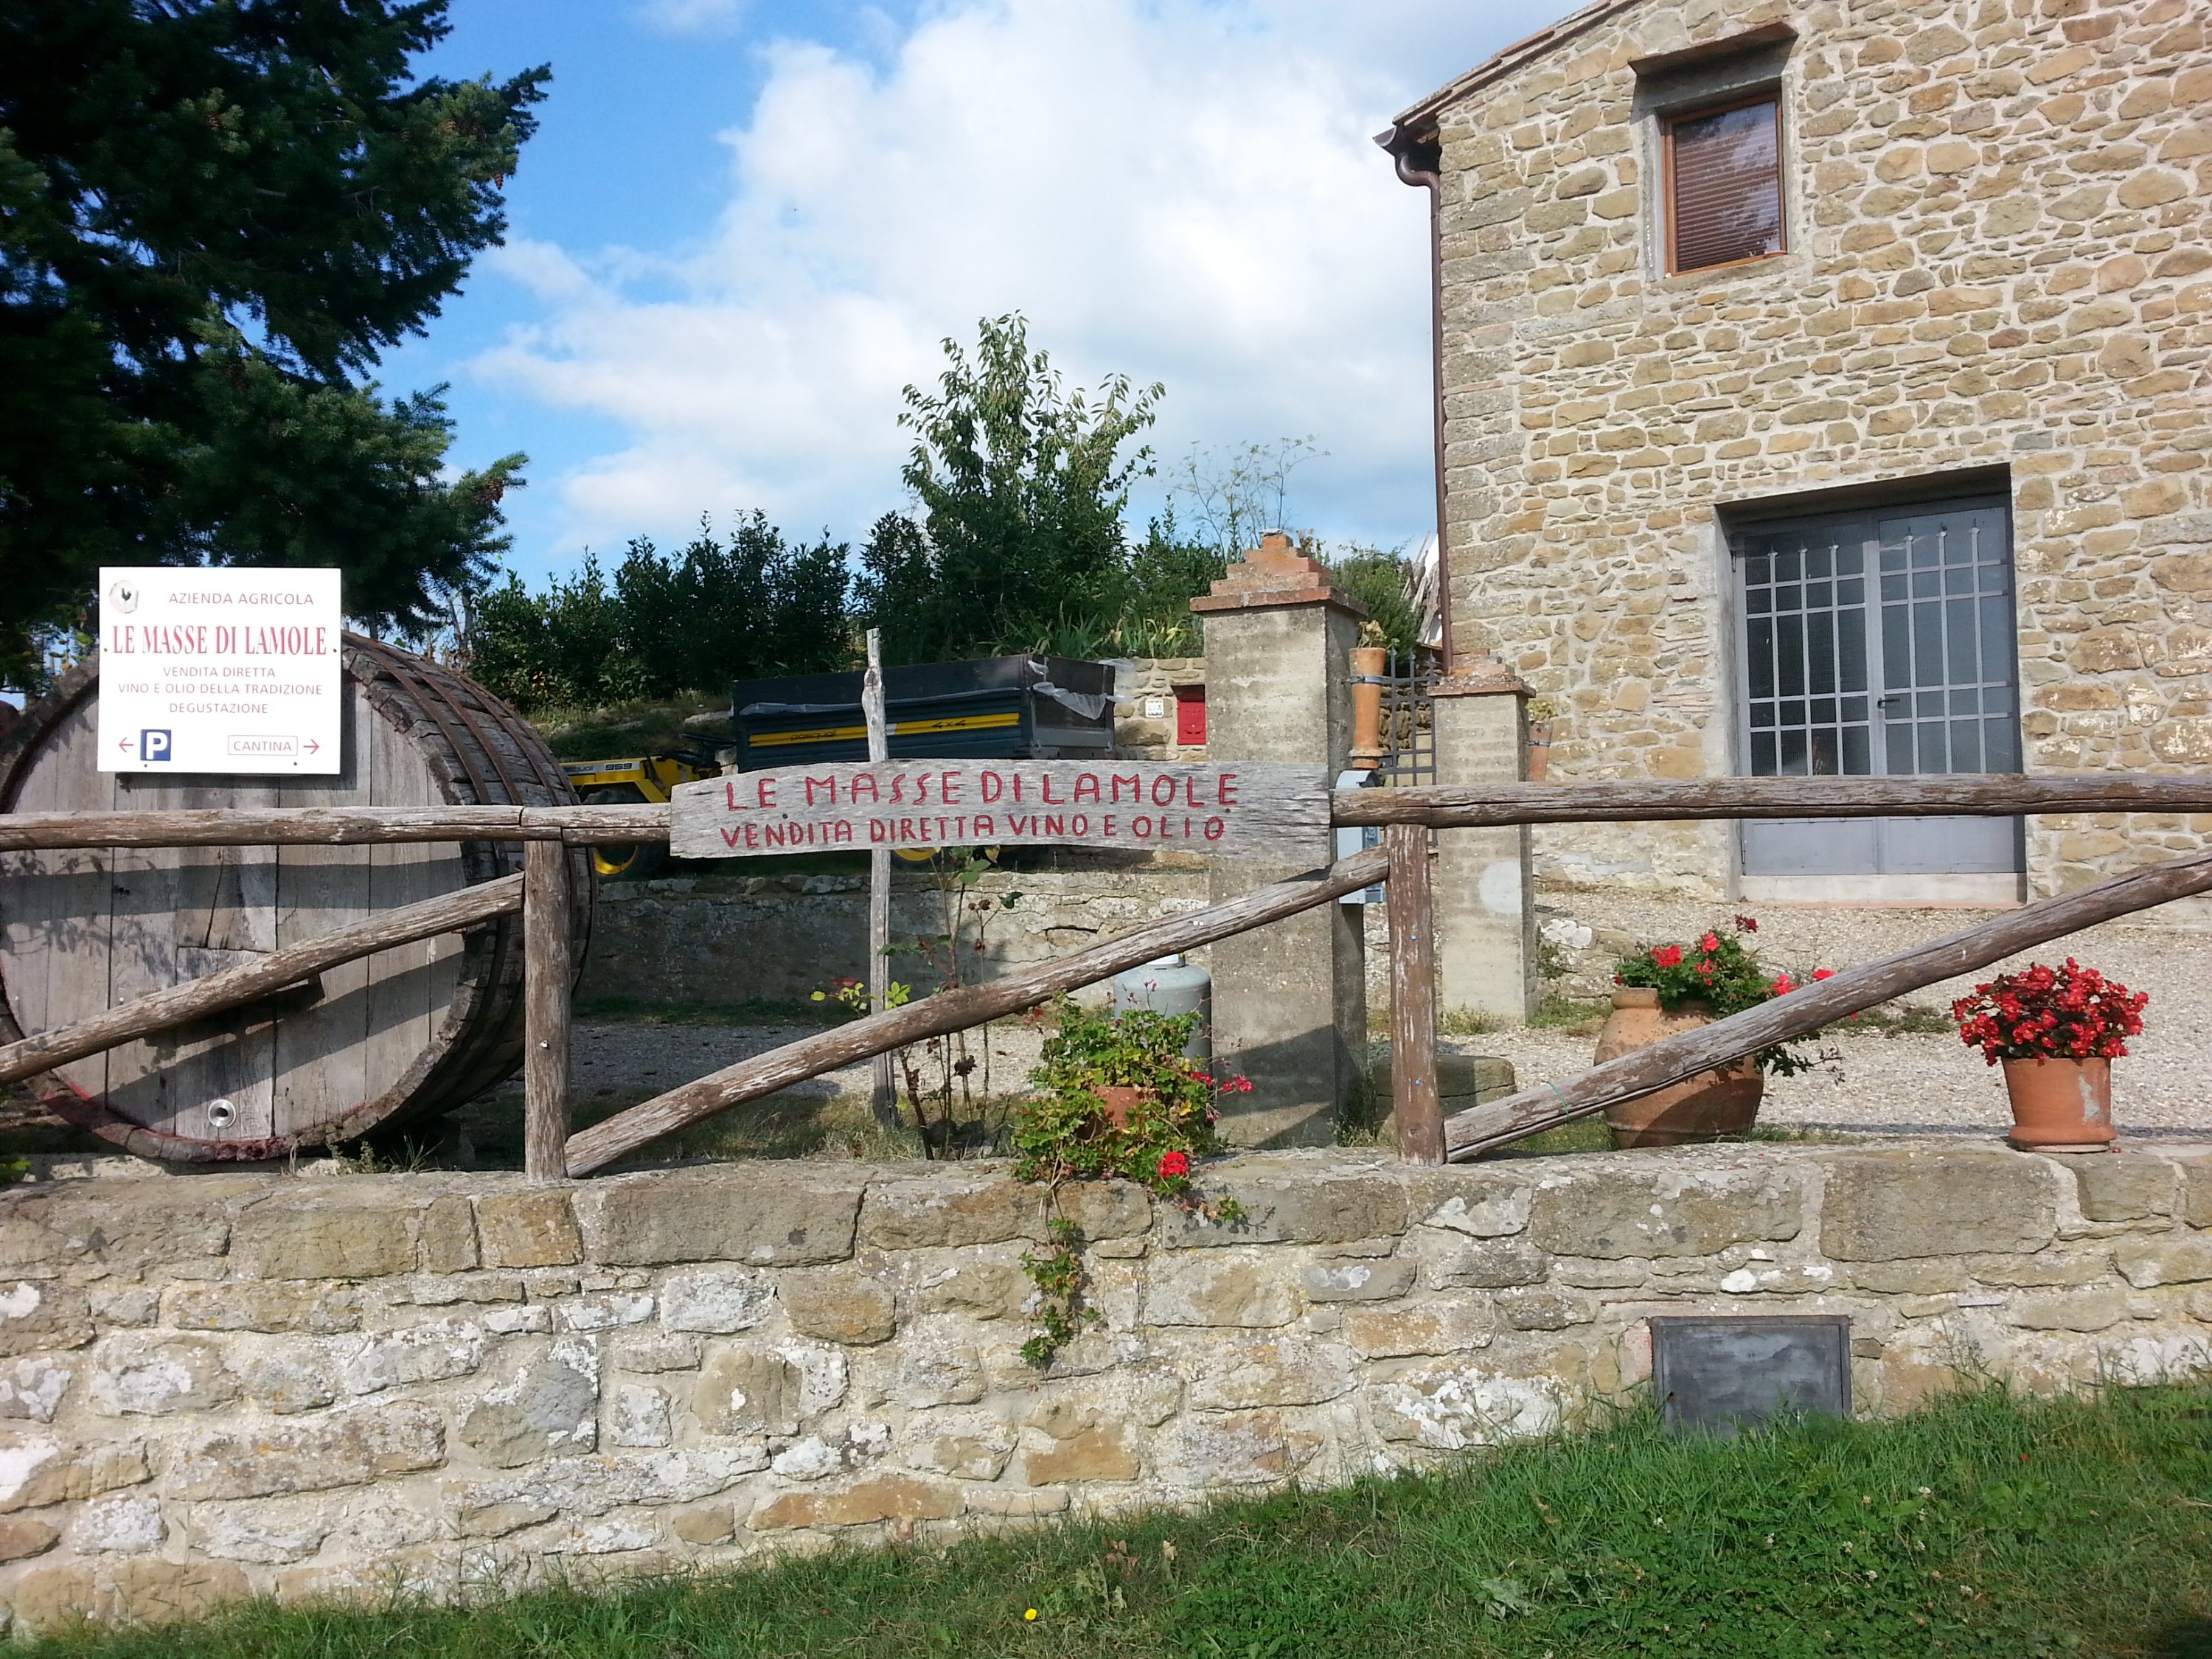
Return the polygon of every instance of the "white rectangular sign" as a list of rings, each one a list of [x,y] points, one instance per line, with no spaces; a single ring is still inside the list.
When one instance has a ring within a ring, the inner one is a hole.
[[[103,568],[100,572],[99,768],[109,772],[328,775],[342,770],[342,607],[338,570],[294,568]]]
[[[677,786],[672,795],[670,851],[678,858],[710,859],[823,850],[1050,844],[1276,857],[1327,856],[1329,802],[1322,769],[1277,763],[1207,764],[962,759],[825,763],[732,775]]]

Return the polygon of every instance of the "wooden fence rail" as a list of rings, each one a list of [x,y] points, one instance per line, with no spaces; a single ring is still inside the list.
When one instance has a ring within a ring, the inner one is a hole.
[[[465,887],[429,900],[386,912],[323,935],[270,952],[260,960],[215,972],[115,1006],[92,1018],[26,1036],[0,1048],[0,1083],[11,1082],[187,1022],[269,997],[344,963],[438,934],[471,927],[524,907],[523,878],[518,875]]]
[[[1197,913],[1149,924],[1120,938],[1030,969],[879,1012],[739,1063],[641,1103],[568,1138],[566,1158],[568,1174],[578,1176],[727,1108],[896,1048],[1016,1013],[1157,957],[1192,949],[1297,914],[1384,879],[1389,867],[1387,850],[1376,848],[1319,870],[1256,889]]]
[[[665,841],[667,805],[228,810],[0,815],[0,850],[517,840],[528,844],[525,873],[449,894],[113,1008],[95,1018],[0,1047],[0,1081],[11,1080],[298,984],[339,962],[520,909],[525,914],[526,1166],[540,1179],[587,1173],[715,1113],[845,1065],[1030,1007],[1148,960],[1249,931],[1387,878],[1391,911],[1395,1115],[1401,1154],[1420,1163],[1470,1158],[1490,1147],[1666,1085],[1900,994],[2091,925],[2212,888],[2212,853],[2191,855],[2052,900],[1870,964],[1584,1073],[1443,1119],[1437,1091],[1433,937],[1425,833],[1431,829],[1576,822],[2106,812],[2212,813],[2212,776],[2100,775],[1661,781],[1339,792],[1332,800],[1335,823],[1387,826],[1386,846],[1030,969],[878,1013],[731,1066],[570,1135],[568,1095],[571,959],[564,847]]]
[[[2212,890],[2212,852],[2176,859],[2022,908],[1905,951],[1847,969],[1722,1020],[1634,1051],[1560,1083],[1529,1090],[1455,1114],[1443,1123],[1446,1157],[1455,1161],[1683,1080],[1701,1072],[1799,1036],[1908,992],[1986,966],[2014,953],[2122,915]]]
[[[2212,776],[2092,774],[1622,781],[1571,785],[1503,783],[1493,786],[1340,791],[1332,798],[1332,821],[1343,826],[1410,823],[1441,828],[1596,821],[2111,812],[2212,813]],[[102,812],[40,812],[0,815],[0,850],[286,844],[359,844],[463,840],[560,841],[572,845],[665,842],[670,808],[644,805],[539,807],[276,808]]]

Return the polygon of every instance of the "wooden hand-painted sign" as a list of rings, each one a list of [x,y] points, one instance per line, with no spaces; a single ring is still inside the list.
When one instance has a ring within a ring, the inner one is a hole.
[[[670,852],[678,858],[708,859],[826,850],[1039,844],[1199,852],[1242,857],[1325,854],[1330,810],[1323,768],[1273,763],[1194,764],[948,759],[827,764],[743,773],[681,785],[672,793]]]

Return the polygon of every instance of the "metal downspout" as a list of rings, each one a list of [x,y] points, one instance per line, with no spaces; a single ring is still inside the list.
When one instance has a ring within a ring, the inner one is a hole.
[[[1437,587],[1441,650],[1444,673],[1454,671],[1452,609],[1446,509],[1444,368],[1441,204],[1441,143],[1434,135],[1419,139],[1394,125],[1377,136],[1375,142],[1393,157],[1397,178],[1407,185],[1426,188],[1429,196],[1431,266],[1431,323],[1433,428]]]

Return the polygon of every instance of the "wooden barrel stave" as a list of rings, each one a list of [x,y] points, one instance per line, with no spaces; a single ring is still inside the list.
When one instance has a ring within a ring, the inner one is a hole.
[[[461,936],[444,935],[326,970],[312,1000],[284,996],[58,1068],[37,1090],[58,1111],[133,1151],[182,1159],[258,1158],[340,1140],[456,1105],[511,1073],[520,1059],[520,918],[507,918]],[[40,1030],[386,910],[519,869],[520,846],[475,842],[341,847],[137,849],[13,854],[0,865],[0,1026]],[[457,675],[374,642],[348,636],[342,774],[332,779],[210,781],[96,773],[92,763],[94,685],[89,671],[73,677],[0,754],[0,810],[280,805],[561,805],[575,799],[556,762],[513,712]],[[579,848],[574,884],[579,962],[592,899],[587,855]],[[97,1002],[83,979],[87,961],[104,956],[111,984]],[[231,1115],[220,1126],[209,1115],[220,1100]]]

